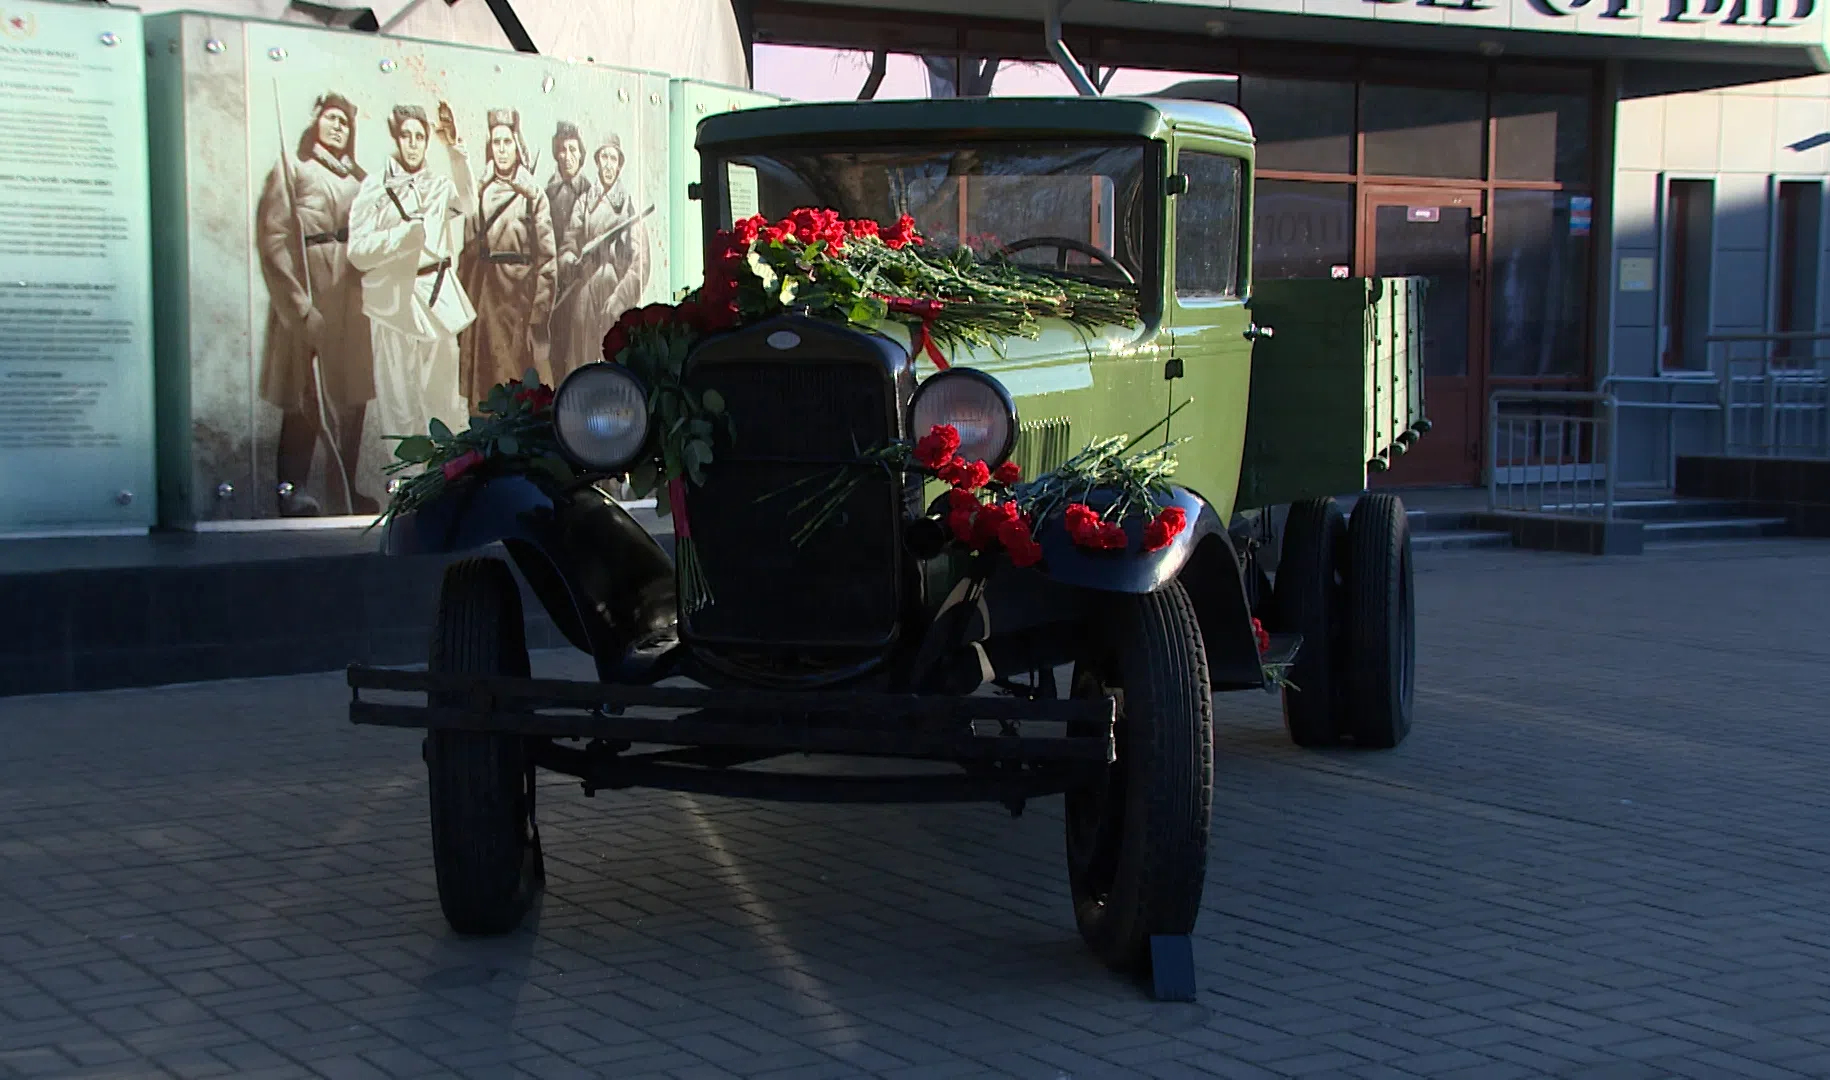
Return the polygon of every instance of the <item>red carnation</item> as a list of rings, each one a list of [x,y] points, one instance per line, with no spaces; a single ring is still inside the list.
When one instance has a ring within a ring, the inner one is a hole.
[[[442,474],[447,482],[453,482],[484,461],[484,457],[479,451],[472,449],[459,456],[444,463],[441,467]]]
[[[745,247],[760,235],[762,229],[767,223],[766,219],[759,214],[740,220],[734,224],[732,234]]]
[[[1033,538],[1029,524],[1023,517],[1017,515],[999,525],[997,538],[1007,553],[1013,566],[1019,568],[1035,565],[1042,559],[1042,548]]]
[[[765,226],[761,231],[760,239],[770,242],[780,242],[793,235],[791,228],[780,224]]]
[[[1064,526],[1072,542],[1080,548],[1099,548],[1099,515],[1084,503],[1075,503],[1069,505],[1064,512]]]
[[[1022,520],[1015,502],[989,504],[981,508],[974,523],[972,546],[983,551],[999,541],[1006,526]]]
[[[1100,524],[1098,539],[1100,547],[1107,550],[1124,550],[1127,544],[1127,536],[1122,526],[1116,523],[1105,522]]]
[[[1163,509],[1154,520],[1147,524],[1144,531],[1143,548],[1144,552],[1153,552],[1168,546],[1171,541],[1184,530],[1186,523],[1186,513],[1181,507],[1171,506]]]
[[[975,511],[959,508],[955,508],[947,515],[947,522],[950,530],[958,541],[964,544],[971,544],[973,537],[973,524],[976,515]]]
[[[967,463],[962,457],[955,456],[937,471],[939,478],[954,487],[972,491],[984,486],[990,480],[990,470],[982,460]]]
[[[1020,482],[1022,478],[1020,465],[1012,461],[1005,461],[992,473],[992,479],[1001,485],[1008,487],[1014,486]]]
[[[967,513],[976,513],[981,504],[977,496],[971,492],[956,488],[950,488],[946,496],[949,511],[963,511]]]
[[[911,244],[921,245],[923,241],[915,228],[914,219],[909,214],[902,214],[890,228],[882,233],[882,239],[890,248],[899,249]]]
[[[961,440],[957,428],[952,425],[935,425],[928,434],[918,440],[913,453],[915,460],[926,467],[937,470],[943,467],[951,460],[961,444]]]

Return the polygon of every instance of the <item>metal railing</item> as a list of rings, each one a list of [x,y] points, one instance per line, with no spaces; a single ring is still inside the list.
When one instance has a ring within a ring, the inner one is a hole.
[[[1616,397],[1609,392],[1500,390],[1490,394],[1487,427],[1489,508],[1579,515],[1611,520],[1614,516],[1618,429]]]
[[[1718,381],[1718,400],[1721,405],[1721,445],[1725,453],[1734,455],[1830,457],[1830,355],[1825,355],[1830,333],[1789,332],[1711,335],[1706,341],[1711,346],[1721,345],[1720,363],[1710,363]],[[1807,345],[1804,356],[1775,357],[1776,345]],[[1735,356],[1735,345],[1759,345],[1759,356]]]

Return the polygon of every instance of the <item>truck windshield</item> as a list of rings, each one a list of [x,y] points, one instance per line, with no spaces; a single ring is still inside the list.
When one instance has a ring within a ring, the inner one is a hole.
[[[904,213],[911,215],[930,247],[945,251],[963,245],[986,255],[999,252],[1024,266],[1132,289],[1145,277],[1148,206],[1145,144],[1090,144],[1085,142],[1037,141],[901,148],[782,150],[732,155],[723,162],[721,211],[725,225],[759,212],[774,221],[800,206],[828,208],[850,218],[870,218],[888,226]]]

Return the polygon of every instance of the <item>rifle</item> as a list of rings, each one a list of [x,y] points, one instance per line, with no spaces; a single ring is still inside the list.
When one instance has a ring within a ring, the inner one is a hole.
[[[651,205],[641,213],[620,223],[591,241],[581,249],[577,266],[583,268],[594,253],[621,236],[653,213],[657,207]],[[561,292],[553,304],[556,311],[574,293],[587,275],[580,275],[575,277]]]

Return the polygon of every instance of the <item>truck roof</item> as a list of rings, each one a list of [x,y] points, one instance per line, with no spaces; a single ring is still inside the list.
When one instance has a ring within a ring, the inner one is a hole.
[[[695,146],[702,151],[717,147],[788,141],[800,143],[826,136],[949,136],[963,139],[1026,136],[1107,136],[1164,139],[1174,130],[1189,130],[1252,142],[1252,127],[1243,113],[1233,106],[1201,100],[1133,97],[1010,97],[788,104],[714,115],[700,122]]]

